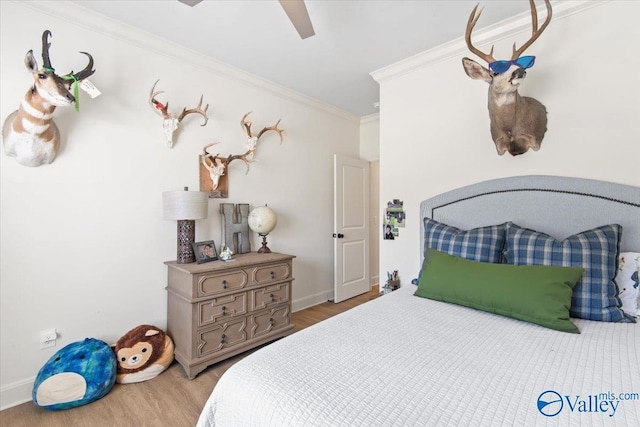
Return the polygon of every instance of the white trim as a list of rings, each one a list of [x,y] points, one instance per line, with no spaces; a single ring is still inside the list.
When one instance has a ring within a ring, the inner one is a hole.
[[[380,113],[374,113],[369,115],[360,117],[360,125],[372,122],[379,121],[380,117]]]
[[[31,400],[31,394],[35,381],[35,377],[34,377],[23,380],[9,384],[8,384],[0,388],[0,411],[13,407]]]
[[[127,43],[136,46],[145,50],[172,57],[180,62],[188,62],[195,66],[220,75],[226,78],[239,81],[269,92],[276,96],[331,114],[352,122],[357,122],[359,117],[351,113],[319,100],[220,61],[180,45],[172,41],[133,27],[88,9],[69,1],[44,1],[38,0],[26,2],[12,0],[12,2],[56,18]]]
[[[378,83],[397,78],[412,72],[454,57],[464,56],[468,51],[463,34],[459,38],[369,73]],[[516,34],[531,30],[531,12],[524,12],[480,30],[474,33],[474,46],[492,45],[501,40],[509,38]],[[609,2],[609,0],[579,0],[575,1],[552,2],[553,12],[552,20],[557,20]]]
[[[292,312],[296,312],[329,301],[329,291],[324,291],[319,293],[312,295],[296,300],[292,301]]]

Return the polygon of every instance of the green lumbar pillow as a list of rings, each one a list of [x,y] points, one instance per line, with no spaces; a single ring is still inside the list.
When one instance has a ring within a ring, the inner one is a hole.
[[[579,329],[569,318],[572,290],[584,272],[584,268],[532,265],[520,266],[479,262],[456,257],[433,249],[428,249],[424,262],[416,296],[457,304],[529,322],[560,331],[579,333]]]

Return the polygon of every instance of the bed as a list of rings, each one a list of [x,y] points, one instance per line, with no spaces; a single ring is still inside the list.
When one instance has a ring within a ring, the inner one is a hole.
[[[592,425],[621,426],[640,425],[640,325],[627,318],[615,322],[570,318],[580,333],[568,333],[494,313],[414,295],[419,287],[405,282],[401,288],[264,347],[235,364],[221,377],[200,415],[198,426],[508,426]],[[528,229],[544,232],[560,240],[606,224],[620,224],[624,229],[617,250],[640,252],[640,188],[592,180],[546,176],[526,176],[493,180],[450,191],[422,202],[419,209],[422,221],[420,255],[431,260],[426,224],[433,221],[463,230],[511,222]]]

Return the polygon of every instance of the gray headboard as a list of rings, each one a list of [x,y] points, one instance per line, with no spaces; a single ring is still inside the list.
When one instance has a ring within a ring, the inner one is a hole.
[[[490,180],[453,190],[423,201],[420,206],[421,232],[421,256],[424,256],[424,224],[422,220],[425,217],[466,230],[477,227],[512,221],[518,225],[546,233],[557,239],[563,239],[569,236],[598,226],[616,223],[623,226],[621,251],[640,251],[640,187],[586,179],[551,176],[519,176]]]

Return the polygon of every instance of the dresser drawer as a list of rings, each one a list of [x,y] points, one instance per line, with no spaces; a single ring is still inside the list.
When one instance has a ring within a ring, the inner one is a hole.
[[[250,291],[251,306],[251,310],[255,311],[271,307],[289,301],[289,296],[290,282],[287,282],[261,288]]]
[[[262,336],[282,328],[290,324],[290,309],[288,304],[278,306],[266,311],[255,314],[251,317],[251,338]]]
[[[237,294],[233,294],[215,298],[198,304],[198,326],[204,326],[215,323],[219,321],[247,314],[248,308],[247,303],[248,303],[246,291]]]
[[[247,340],[247,323],[248,317],[229,321],[221,324],[209,329],[197,332],[197,340],[196,357],[200,357],[218,352],[224,349],[239,345]]]
[[[198,296],[201,297],[207,296],[229,291],[242,289],[248,285],[249,277],[245,270],[235,270],[235,271],[216,274],[206,274],[200,277],[198,283]]]
[[[291,270],[290,263],[286,262],[265,266],[260,266],[255,269],[254,278],[255,283],[259,284],[263,284],[270,283],[276,281],[288,280],[291,276]]]

